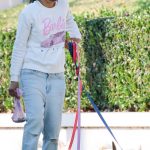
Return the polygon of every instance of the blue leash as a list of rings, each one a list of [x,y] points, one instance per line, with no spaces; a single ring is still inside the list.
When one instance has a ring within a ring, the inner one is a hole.
[[[118,145],[119,146],[121,150],[123,150],[119,143],[115,137],[113,133],[108,125],[105,120],[98,108],[94,102],[94,101],[90,95],[85,89],[83,86],[82,88],[85,92],[87,96],[87,97],[91,103],[94,109],[97,113],[105,126],[111,135]]]

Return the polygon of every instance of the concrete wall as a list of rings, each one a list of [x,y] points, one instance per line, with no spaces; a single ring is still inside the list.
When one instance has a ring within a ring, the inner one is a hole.
[[[123,148],[123,150],[149,150],[150,148],[150,141],[149,143],[150,135],[150,113],[102,113],[108,124],[111,128],[116,137]],[[96,113],[82,113],[81,116],[81,150],[111,150],[112,147],[111,144],[113,140]],[[21,143],[24,123],[21,123],[17,124],[12,122],[11,119],[11,114],[0,114],[0,149],[5,148],[5,150],[21,150]],[[62,119],[62,126],[59,139],[59,150],[67,150],[67,147],[69,143],[73,126],[75,114],[71,113],[64,113]],[[77,150],[76,145],[77,145],[76,136],[75,139],[72,150]],[[39,141],[39,149],[37,150],[41,150],[42,142],[42,134]],[[117,149],[119,150],[118,146]]]
[[[21,3],[22,3],[23,0],[0,0],[0,10],[2,10],[10,8],[16,6]]]

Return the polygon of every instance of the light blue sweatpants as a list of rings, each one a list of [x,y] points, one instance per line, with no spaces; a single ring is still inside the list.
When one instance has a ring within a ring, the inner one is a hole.
[[[22,69],[20,76],[20,82],[21,88],[23,92],[23,97],[25,106],[26,116],[26,123],[24,127],[24,131],[22,145],[22,150],[37,150],[38,140],[41,133],[43,133],[43,145],[42,150],[57,150],[58,144],[58,140],[61,124],[61,119],[64,100],[65,94],[65,87],[66,89],[64,73],[59,73],[51,74],[40,72],[35,70],[27,69]]]

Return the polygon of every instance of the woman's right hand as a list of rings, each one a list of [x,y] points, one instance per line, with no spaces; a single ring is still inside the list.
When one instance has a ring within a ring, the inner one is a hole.
[[[13,97],[19,98],[19,96],[17,94],[17,88],[19,88],[19,83],[15,81],[11,81],[9,88],[8,92],[9,90],[9,95]]]

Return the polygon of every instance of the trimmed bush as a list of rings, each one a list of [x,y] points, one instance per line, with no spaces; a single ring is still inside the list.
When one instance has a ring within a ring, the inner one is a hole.
[[[83,83],[85,87],[91,94],[97,105],[101,111],[149,111],[150,107],[150,61],[149,36],[150,26],[149,10],[137,13],[131,16],[127,13],[123,17],[118,17],[114,12],[102,10],[100,13],[100,18],[94,19],[94,16],[86,14],[87,15],[76,16],[76,19],[79,25],[83,38],[80,48],[81,62],[81,74]],[[8,31],[0,31],[0,69],[1,67],[0,76],[0,112],[7,111],[12,108],[12,98],[8,97],[9,72],[11,52],[15,37],[15,30]],[[66,49],[66,80],[67,88],[64,109],[66,111],[72,111],[76,110],[77,104],[77,79],[72,61],[68,51]],[[92,107],[86,97],[83,90],[81,105],[83,111],[93,111]],[[112,13],[115,17],[111,17]]]
[[[83,41],[81,51],[81,63],[82,79],[86,87],[90,92],[92,96],[100,110],[105,111],[149,111],[150,107],[150,60],[149,33],[150,29],[149,16],[149,9],[137,13],[131,16],[125,12],[119,17],[111,17],[111,12],[103,10],[101,12],[101,16],[106,16],[108,17],[93,19],[94,17],[89,15],[77,17],[76,19],[80,27],[83,37]],[[82,105],[82,109],[87,111],[92,109],[86,97],[83,92]],[[77,98],[74,97],[75,91],[72,97],[70,94],[68,99],[75,100],[70,103],[66,106],[71,106],[74,104],[76,104]],[[71,86],[74,82],[72,79]],[[115,12],[113,15],[116,16]]]
[[[15,38],[15,30],[11,29],[11,30],[0,31],[0,112],[5,112],[11,110],[13,105],[13,102],[8,93],[9,79],[9,74],[10,62],[11,56],[13,45]]]

